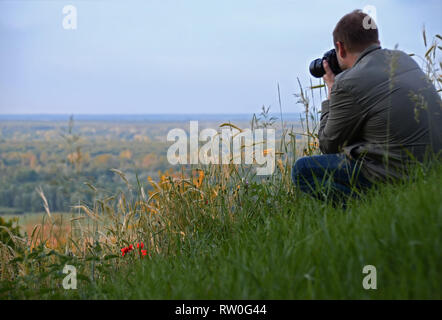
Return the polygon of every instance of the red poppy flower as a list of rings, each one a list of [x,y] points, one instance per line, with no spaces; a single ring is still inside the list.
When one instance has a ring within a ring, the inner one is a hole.
[[[137,243],[137,248],[141,248],[141,250],[144,246],[145,245],[141,242],[142,243]]]
[[[147,250],[141,250],[142,255],[145,256],[147,255]]]

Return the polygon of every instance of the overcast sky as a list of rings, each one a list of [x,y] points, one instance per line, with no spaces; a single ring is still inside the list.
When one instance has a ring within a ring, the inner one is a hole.
[[[338,20],[351,10],[369,5],[375,6],[382,47],[392,48],[396,43],[405,52],[424,53],[421,31],[424,23],[429,34],[442,33],[442,0],[345,1],[241,0],[120,0],[57,1],[19,0],[10,1],[0,0],[0,114],[43,113],[105,114],[154,113],[258,113],[262,105],[270,106],[278,112],[277,83],[280,83],[284,112],[298,112],[293,95],[297,90],[296,77],[305,85],[309,84],[308,66],[311,60],[319,57],[333,46],[331,33]],[[62,8],[70,3],[76,7],[78,23],[76,30],[64,30]]]

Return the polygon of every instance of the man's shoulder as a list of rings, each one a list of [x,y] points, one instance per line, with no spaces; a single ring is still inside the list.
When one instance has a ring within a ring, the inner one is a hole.
[[[393,74],[407,70],[419,68],[416,62],[406,53],[400,50],[393,50],[380,48],[362,57],[352,68],[345,70],[336,76],[335,81],[336,89],[351,90],[363,91],[372,87],[378,83],[386,81]]]

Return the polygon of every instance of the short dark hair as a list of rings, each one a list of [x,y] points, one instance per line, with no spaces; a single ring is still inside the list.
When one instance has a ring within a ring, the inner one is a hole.
[[[338,41],[343,43],[349,52],[360,52],[372,44],[379,43],[379,38],[378,29],[373,19],[367,14],[359,10],[355,10],[342,17],[336,26],[333,32],[333,39],[335,47]],[[376,27],[372,28],[366,28],[367,23]]]

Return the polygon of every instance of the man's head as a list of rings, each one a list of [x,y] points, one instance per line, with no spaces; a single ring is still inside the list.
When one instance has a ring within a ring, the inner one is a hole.
[[[342,70],[351,68],[357,59],[361,52],[371,45],[374,44],[380,44],[377,26],[374,24],[374,20],[360,10],[354,10],[354,11],[342,17],[336,26],[333,32],[333,40],[337,53],[337,59]],[[369,21],[370,26],[366,27]]]

